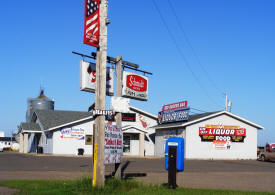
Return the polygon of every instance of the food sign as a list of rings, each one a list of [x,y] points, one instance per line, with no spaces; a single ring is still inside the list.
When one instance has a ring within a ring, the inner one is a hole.
[[[123,73],[123,80],[122,95],[123,97],[127,97],[140,100],[147,101],[148,97],[148,78],[144,76],[139,75],[125,71]]]
[[[245,137],[246,137],[246,130],[245,128],[241,128],[238,126],[232,126],[214,125],[207,125],[204,127],[199,127],[199,136],[201,137],[201,141],[206,141],[213,142],[214,140],[219,141],[224,141],[239,142],[243,142]]]

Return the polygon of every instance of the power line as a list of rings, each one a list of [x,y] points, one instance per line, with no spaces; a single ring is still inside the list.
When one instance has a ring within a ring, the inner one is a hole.
[[[177,14],[175,9],[171,1],[172,0],[167,0],[174,16],[175,16],[178,26],[179,26],[184,38],[191,49],[192,52],[194,56],[197,60],[199,65],[204,72],[207,78],[214,87],[220,94],[221,92],[221,91],[218,87],[214,81],[210,76],[202,64],[200,59],[197,53],[191,43],[187,35],[187,34],[184,29]]]
[[[211,98],[207,92],[207,91],[200,82],[198,78],[190,66],[187,59],[180,48],[173,34],[170,30],[160,10],[158,6],[155,1],[156,0],[152,0],[153,3],[161,19],[161,20],[165,27],[169,35],[176,47],[176,49],[182,58],[185,62],[184,64],[185,64],[188,69],[189,70],[196,81],[205,94],[213,103],[217,105],[217,103]]]
[[[199,109],[193,108],[192,107],[189,109],[196,110],[197,111],[206,113],[208,111],[204,111]]]

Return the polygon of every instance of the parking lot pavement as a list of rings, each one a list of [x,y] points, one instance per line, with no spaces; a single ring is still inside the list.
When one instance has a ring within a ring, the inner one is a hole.
[[[208,160],[185,160],[185,171],[177,174],[177,184],[184,187],[218,189],[228,189],[275,192],[275,185],[272,184],[275,180],[275,163],[269,162],[262,162],[254,160],[222,160],[218,161]],[[0,154],[0,180],[11,180],[15,179],[24,180],[34,180],[75,179],[85,175],[92,175],[92,160],[91,156],[87,157],[79,156],[63,156],[41,155],[29,154],[9,153],[5,152]],[[156,184],[163,184],[168,182],[168,172],[164,169],[164,158],[143,158],[123,157],[123,168],[125,177],[133,177],[145,183]],[[106,165],[105,168],[106,175],[109,175],[114,169],[114,165]]]

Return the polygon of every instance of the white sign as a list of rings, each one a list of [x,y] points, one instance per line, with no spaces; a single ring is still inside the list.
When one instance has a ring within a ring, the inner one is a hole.
[[[122,142],[123,138],[122,130],[121,126],[112,125],[106,124],[105,129],[105,141],[104,162],[105,164],[109,164],[120,163],[122,158],[123,150],[123,144],[122,146],[123,140]]]
[[[111,97],[111,102],[110,109],[115,111],[116,112],[127,113],[129,112],[129,108],[130,100],[129,98],[117,97],[113,97],[115,96]]]
[[[96,84],[96,64],[94,63],[92,63],[81,60],[80,63],[80,90],[83,91],[92,92],[94,93],[95,92]],[[114,83],[114,70],[110,68],[107,68],[106,79],[106,95],[112,96],[114,93],[114,87],[113,89]]]
[[[109,115],[113,115],[116,113],[112,110],[101,110],[95,109],[97,110],[93,110],[92,114],[93,112],[93,115],[104,115],[105,116]]]
[[[140,100],[147,101],[148,97],[148,78],[145,76],[138,75],[133,73],[124,71],[123,74],[123,79],[122,96]]]

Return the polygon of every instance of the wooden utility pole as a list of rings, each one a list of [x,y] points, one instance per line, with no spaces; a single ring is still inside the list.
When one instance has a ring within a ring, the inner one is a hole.
[[[106,85],[106,68],[107,46],[107,16],[108,0],[100,0],[99,13],[100,18],[99,19],[100,23],[99,36],[99,45],[97,53],[96,62],[96,80],[95,101],[95,109],[101,110],[105,110]],[[104,187],[105,176],[104,153],[104,149],[105,127],[105,116],[98,116],[95,121],[96,126],[95,135],[95,142],[94,147],[95,145],[94,153],[95,151],[94,160],[95,165],[94,168],[94,172],[93,185],[100,186]]]
[[[116,59],[116,73],[117,77],[116,84],[116,97],[121,97],[122,95],[122,63],[122,57],[120,56],[119,55]],[[120,163],[115,163],[115,177],[119,179],[121,179],[121,168]],[[121,119],[122,121],[121,116],[122,115],[121,113],[117,113],[115,117],[115,121],[117,126],[121,126],[122,124]]]

